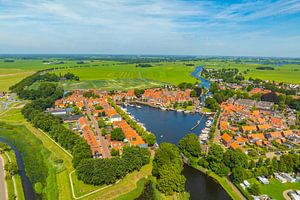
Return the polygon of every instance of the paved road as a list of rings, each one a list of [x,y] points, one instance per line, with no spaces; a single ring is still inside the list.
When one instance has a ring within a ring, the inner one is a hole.
[[[1,155],[0,156],[0,198],[1,200],[5,200],[8,199],[7,196],[7,188],[5,180],[4,164],[4,161]]]
[[[91,120],[92,125],[94,126],[95,133],[99,135],[95,137],[99,137],[100,149],[101,147],[103,158],[111,158],[111,156],[109,148],[109,144],[107,140],[106,140],[104,136],[102,136],[99,129],[97,120],[95,118],[91,113],[92,113],[91,110],[92,108],[89,107],[87,103],[86,102],[87,113]]]

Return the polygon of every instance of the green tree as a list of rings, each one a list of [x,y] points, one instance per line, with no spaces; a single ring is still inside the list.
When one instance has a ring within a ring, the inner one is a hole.
[[[192,156],[197,157],[199,156],[201,152],[201,148],[199,140],[197,135],[191,133],[184,136],[179,142],[178,146],[181,151],[182,152],[187,156],[191,155]]]
[[[115,128],[117,129],[113,129],[110,134],[111,136],[111,140],[123,141],[125,138],[125,136],[121,128]]]
[[[260,187],[258,183],[253,183],[250,187],[249,189],[248,189],[251,194],[256,196],[260,194],[261,192],[261,191]]]

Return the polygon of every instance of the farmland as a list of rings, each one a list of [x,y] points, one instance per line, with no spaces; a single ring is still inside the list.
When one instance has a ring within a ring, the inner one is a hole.
[[[256,67],[265,65],[253,63],[245,63],[222,59],[218,60],[208,59],[196,61],[191,61],[161,62],[149,63],[154,67],[136,67],[136,64],[128,64],[123,62],[115,61],[96,60],[88,59],[83,63],[79,63],[74,60],[64,59],[58,59],[52,58],[47,60],[64,63],[45,64],[45,60],[41,58],[33,59],[23,59],[19,58],[11,62],[4,62],[4,59],[0,59],[0,90],[7,91],[9,87],[27,76],[41,69],[54,68],[60,68],[52,72],[62,75],[68,72],[74,73],[79,76],[80,82],[67,82],[63,83],[64,89],[88,89],[95,88],[111,90],[112,89],[127,89],[151,87],[159,86],[166,83],[175,84],[182,82],[189,82],[193,83],[197,80],[193,78],[189,75],[193,70],[193,66],[202,65],[208,68],[237,68],[241,71],[247,71],[245,77],[259,78],[265,80],[292,83],[300,83],[300,67],[296,64],[287,64],[280,66],[269,64],[266,66],[271,66],[275,70],[257,70]],[[186,66],[186,64],[195,64],[191,66]]]

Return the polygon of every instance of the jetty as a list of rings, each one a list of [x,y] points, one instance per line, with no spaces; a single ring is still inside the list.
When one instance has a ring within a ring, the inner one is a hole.
[[[191,131],[198,127],[200,124],[204,115],[202,115],[200,119],[201,120],[198,120],[195,126],[190,129]]]

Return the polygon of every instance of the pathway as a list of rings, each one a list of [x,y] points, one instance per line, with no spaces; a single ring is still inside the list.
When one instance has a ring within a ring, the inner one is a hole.
[[[288,192],[293,191],[292,189],[287,189],[289,190],[285,190],[283,193],[283,196],[285,200],[290,200],[292,199],[288,196]]]
[[[7,187],[5,179],[4,161],[3,157],[2,156],[1,154],[0,157],[0,198],[1,200],[5,200],[8,199]]]
[[[15,178],[15,176],[12,176],[12,179],[14,187],[14,191],[16,199],[17,200],[18,200],[18,195],[16,183]],[[6,151],[5,154],[7,157],[9,161],[9,162],[13,162],[12,161],[10,157]]]

